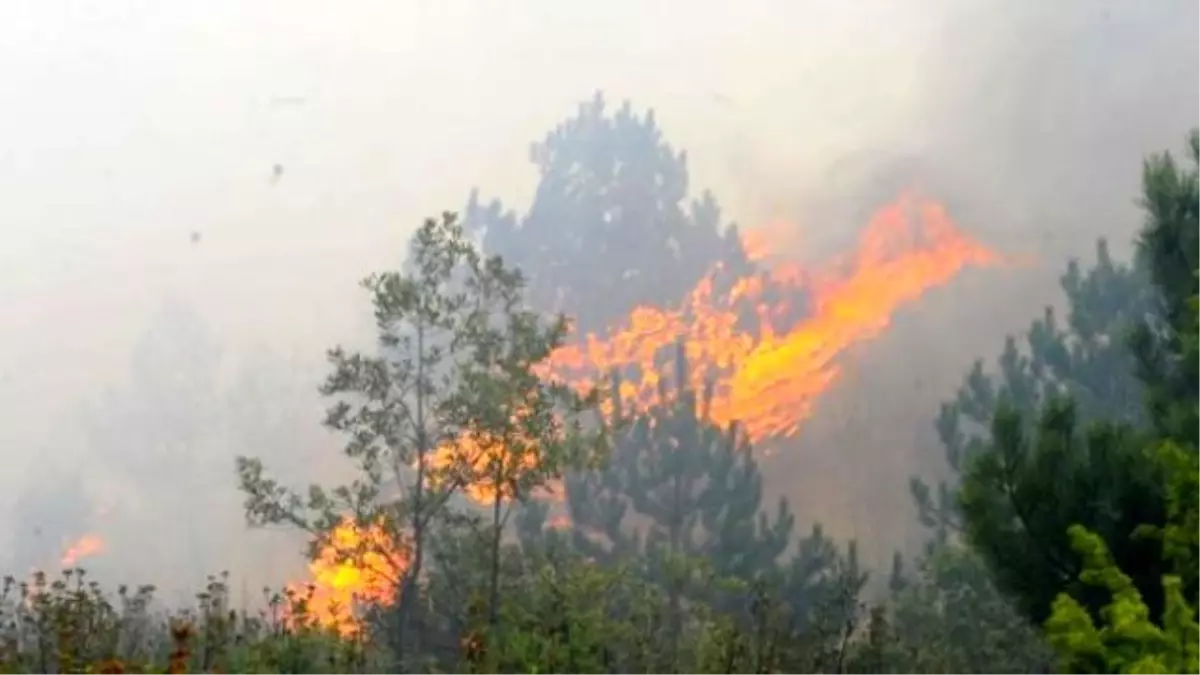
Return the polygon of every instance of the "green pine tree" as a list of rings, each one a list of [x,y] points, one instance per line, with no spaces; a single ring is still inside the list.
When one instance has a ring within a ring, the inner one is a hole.
[[[1139,380],[1141,416],[1115,413],[1097,422],[1093,416],[1100,408],[1084,396],[1071,397],[1072,390],[1088,390],[1081,385],[1027,390],[1024,398],[1009,385],[995,388],[989,434],[974,442],[964,460],[958,499],[966,540],[984,557],[1002,589],[1013,594],[1024,613],[1039,623],[1048,617],[1060,594],[1066,594],[1093,616],[1102,616],[1111,599],[1112,584],[1099,584],[1085,566],[1109,560],[1129,578],[1151,617],[1161,617],[1168,604],[1162,580],[1176,564],[1163,556],[1161,542],[1145,533],[1163,528],[1172,518],[1171,480],[1153,450],[1166,439],[1187,454],[1196,452],[1196,362],[1183,348],[1195,332],[1187,315],[1188,299],[1196,295],[1195,248],[1197,243],[1196,136],[1191,141],[1193,166],[1184,171],[1167,154],[1147,160],[1143,178],[1143,204],[1148,216],[1140,238],[1136,265],[1150,282],[1150,292],[1128,297],[1140,313],[1124,308],[1115,314],[1128,317],[1109,339],[1129,355],[1106,364],[1084,359],[1074,371],[1089,376],[1108,371],[1112,381],[1129,375]],[[1089,551],[1082,561],[1077,553],[1083,541],[1068,530],[1085,530],[1104,544],[1104,557]],[[1183,576],[1184,598],[1196,597],[1195,569]]]
[[[1200,132],[1193,130],[1188,139],[1189,168],[1181,168],[1169,152],[1147,158],[1143,167],[1143,197],[1141,204],[1146,213],[1146,221],[1137,240],[1137,262],[1147,269],[1155,290],[1153,311],[1140,321],[1132,342],[1139,379],[1146,384],[1148,413],[1157,433],[1194,448],[1199,424],[1196,407],[1180,403],[1197,400],[1200,378],[1194,356],[1193,303],[1197,293],[1197,258],[1200,254],[1197,227],[1200,198],[1197,182],[1200,175]]]
[[[1010,335],[991,373],[981,360],[973,365],[955,399],[942,406],[936,425],[952,478],[932,486],[917,477],[910,482],[920,520],[935,533],[935,544],[965,536],[978,546],[1002,591],[1013,596],[1023,615],[1042,622],[1057,594],[1067,586],[1087,597],[1088,607],[1098,608],[1103,599],[1074,581],[1080,571],[1065,533],[1068,525],[1083,521],[1114,542],[1118,561],[1140,564],[1154,559],[1153,546],[1127,536],[1141,521],[1160,518],[1163,503],[1155,497],[1153,469],[1140,460],[1138,445],[1131,439],[1146,427],[1145,392],[1130,343],[1141,320],[1158,312],[1145,264],[1137,260],[1132,266],[1114,261],[1104,240],[1099,240],[1096,263],[1085,271],[1077,260],[1069,262],[1060,282],[1069,307],[1064,325],[1050,306],[1027,330],[1024,348]],[[1146,580],[1155,580],[1161,569],[1147,567]],[[1099,419],[1107,425],[1091,427]]]
[[[1005,400],[1005,409],[1018,416],[1028,430],[1035,422],[1042,407],[1054,399],[1066,396],[1073,402],[1073,414],[1084,423],[1095,420],[1122,421],[1141,426],[1145,421],[1142,384],[1135,374],[1136,362],[1127,341],[1140,319],[1153,309],[1153,296],[1146,270],[1140,265],[1129,266],[1112,259],[1104,239],[1096,244],[1096,264],[1085,272],[1077,260],[1070,261],[1060,283],[1069,305],[1065,327],[1052,307],[1046,307],[1043,317],[1033,322],[1026,335],[1024,349],[1013,336],[1007,337],[993,373],[986,370],[982,360],[976,361],[954,399],[942,405],[935,423],[947,464],[956,477],[964,471],[970,459],[984,451],[990,443],[1001,399]],[[941,538],[962,528],[954,494],[955,484],[943,482],[931,487],[919,478],[912,479],[911,486],[921,520]]]
[[[1200,200],[1197,183],[1200,166],[1200,135],[1194,130],[1188,140],[1193,169],[1181,172],[1169,154],[1152,157],[1145,163],[1143,174],[1144,207],[1149,215],[1138,242],[1138,257],[1150,267],[1159,302],[1159,313],[1141,322],[1132,343],[1147,390],[1146,406],[1154,428],[1143,459],[1157,470],[1157,489],[1165,503],[1165,519],[1146,521],[1135,535],[1160,543],[1162,559],[1168,569],[1160,576],[1160,586],[1151,588],[1142,570],[1124,565],[1112,555],[1113,542],[1077,523],[1068,532],[1074,549],[1084,560],[1078,581],[1108,596],[1098,611],[1092,611],[1069,592],[1060,593],[1044,626],[1066,672],[1200,672],[1200,622],[1197,617],[1200,549],[1200,470],[1197,381],[1200,376],[1200,271],[1197,264]],[[1147,597],[1148,589],[1161,592]]]
[[[747,584],[769,589],[773,597],[788,607],[790,626],[797,629],[833,615],[844,617],[856,610],[857,595],[866,577],[858,567],[853,545],[845,556],[817,525],[807,537],[793,537],[795,519],[785,498],[780,499],[772,513],[762,508],[762,477],[748,440],[735,427],[723,429],[707,419],[707,406],[711,392],[695,392],[685,385],[672,389],[664,382],[660,388],[660,403],[644,413],[630,415],[613,441],[607,464],[591,471],[569,473],[566,484],[566,496],[572,523],[571,537],[574,547],[589,558],[611,565],[632,559],[640,560],[645,574],[663,586],[674,599],[703,599],[717,610],[749,618],[751,599]],[[699,564],[717,578],[740,581],[742,591],[718,590],[691,582],[688,561]],[[677,350],[674,383],[687,383],[688,366],[682,349]],[[618,403],[617,416],[624,415]]]

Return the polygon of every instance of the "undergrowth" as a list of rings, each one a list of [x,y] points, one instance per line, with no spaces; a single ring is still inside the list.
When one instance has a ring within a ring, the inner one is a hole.
[[[378,671],[384,660],[362,635],[346,637],[318,624],[306,611],[312,593],[264,589],[263,608],[255,612],[231,608],[227,573],[211,577],[190,608],[164,610],[155,599],[153,586],[119,587],[115,593],[106,592],[81,569],[67,569],[56,579],[38,571],[28,582],[5,576],[0,589],[0,673],[176,673],[199,672],[232,673],[350,673]]]

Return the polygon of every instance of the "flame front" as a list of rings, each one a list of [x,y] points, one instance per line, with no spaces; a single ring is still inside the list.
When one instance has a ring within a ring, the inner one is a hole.
[[[361,610],[368,606],[390,606],[395,602],[399,581],[407,563],[407,556],[381,526],[360,527],[352,520],[347,518],[331,531],[324,545],[309,566],[310,580],[305,586],[293,585],[288,588],[292,597],[304,599],[305,618],[321,626],[335,630],[347,637],[357,635],[362,629]],[[287,620],[296,618],[289,606]]]
[[[719,266],[704,278],[677,309],[638,306],[622,325],[601,336],[590,334],[555,351],[541,373],[586,388],[615,370],[622,374],[620,393],[624,407],[644,410],[659,401],[665,368],[673,359],[675,345],[682,345],[690,367],[690,385],[697,391],[712,383],[709,414],[716,424],[739,422],[753,441],[794,435],[811,413],[814,402],[840,377],[839,359],[850,346],[878,337],[901,306],[948,282],[966,267],[999,265],[1004,259],[960,231],[937,202],[911,195],[905,195],[874,214],[860,238],[855,251],[810,271],[795,263],[767,263],[780,257],[770,249],[796,232],[777,225],[748,233],[743,250],[760,269],[747,276],[735,276]],[[346,521],[333,532],[329,543],[313,563],[309,614],[321,623],[353,636],[361,625],[353,610],[364,603],[391,604],[404,559],[379,527],[363,531]],[[431,458],[431,482],[457,478],[468,497],[486,504],[494,498],[498,485],[486,478],[486,467],[500,449],[497,443],[466,436],[438,448]],[[369,550],[357,563],[340,562],[339,551]],[[562,528],[570,521],[560,516],[549,525]],[[455,466],[465,470],[465,475],[454,476]]]
[[[691,386],[700,391],[707,382],[713,385],[709,414],[719,425],[739,421],[753,441],[794,435],[811,413],[814,401],[840,377],[838,358],[849,346],[874,338],[886,328],[897,308],[921,297],[928,290],[946,283],[967,266],[999,264],[1000,257],[960,232],[938,203],[906,194],[878,212],[871,218],[854,254],[837,259],[811,273],[796,264],[778,264],[750,276],[731,278],[719,267],[702,280],[678,310],[644,306],[633,310],[625,325],[603,336],[587,335],[580,344],[564,346],[551,356],[550,372],[585,387],[612,371],[621,373],[620,393],[623,403],[642,410],[658,401],[662,374],[676,344],[682,345],[690,367]],[[770,230],[750,232],[744,245],[750,259],[763,262],[770,257],[770,239]]]
[[[71,568],[75,567],[80,559],[102,553],[105,549],[105,542],[99,536],[88,534],[83,536],[78,540],[67,548],[60,561],[60,565],[65,568]]]

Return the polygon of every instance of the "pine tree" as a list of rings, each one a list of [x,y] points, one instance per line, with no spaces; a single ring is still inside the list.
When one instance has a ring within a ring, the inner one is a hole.
[[[762,477],[748,440],[735,426],[723,429],[709,420],[706,409],[712,392],[693,392],[688,386],[688,367],[682,347],[677,352],[673,389],[664,381],[660,386],[659,403],[645,412],[628,415],[613,440],[607,464],[593,470],[570,472],[566,481],[566,497],[571,519],[572,546],[593,560],[609,566],[636,559],[649,579],[662,586],[676,604],[687,598],[709,602],[716,610],[749,619],[753,588],[764,589],[787,609],[791,629],[797,630],[819,619],[853,613],[865,576],[858,568],[853,546],[845,557],[817,525],[807,537],[793,538],[795,518],[785,499],[780,499],[773,514],[762,509]],[[695,584],[698,565],[715,578],[736,581],[740,591]],[[616,416],[626,415],[617,401]],[[526,532],[537,531],[531,523]],[[794,545],[793,555],[785,554]]]
[[[1187,302],[1196,295],[1197,169],[1180,170],[1167,154],[1147,160],[1143,180],[1143,204],[1148,216],[1140,238],[1137,264],[1150,282],[1149,293],[1126,296],[1141,313],[1125,307],[1112,314],[1128,317],[1110,339],[1128,355],[1105,363],[1089,358],[1079,359],[1063,376],[1080,375],[1072,386],[1056,386],[1020,391],[1007,385],[995,388],[989,435],[970,444],[970,457],[965,458],[958,498],[966,540],[984,557],[1002,589],[1014,594],[1025,615],[1040,623],[1049,615],[1058,595],[1064,594],[1097,617],[1109,603],[1111,585],[1099,584],[1083,568],[1107,560],[1127,575],[1152,617],[1161,616],[1167,601],[1162,580],[1176,564],[1163,556],[1160,542],[1144,534],[1172,521],[1172,483],[1153,449],[1164,439],[1194,455],[1196,444],[1196,362],[1184,349],[1194,334]],[[1115,405],[1114,398],[1072,398],[1069,391],[1089,391],[1088,379],[1120,366],[1127,370],[1110,372],[1109,380],[1131,376],[1139,380],[1142,417],[1118,414],[1095,422],[1096,400]],[[1103,556],[1089,548],[1082,561],[1077,552],[1089,535],[1103,543]],[[1184,597],[1194,598],[1197,574],[1191,569],[1184,578]],[[1094,334],[1081,330],[1075,353],[1096,354],[1106,351],[1077,348]],[[1194,133],[1191,139],[1192,162],[1199,162]],[[1185,251],[1175,251],[1172,246],[1191,246]],[[1005,385],[1018,379],[1006,376]]]
[[[1141,320],[1132,342],[1140,380],[1148,386],[1148,412],[1157,433],[1194,449],[1200,424],[1195,407],[1180,404],[1197,400],[1200,378],[1194,356],[1193,303],[1197,293],[1197,258],[1200,254],[1198,229],[1200,197],[1197,184],[1200,177],[1200,132],[1193,130],[1188,139],[1188,152],[1192,165],[1191,169],[1180,169],[1170,153],[1149,157],[1143,165],[1143,207],[1148,217],[1137,241],[1137,261],[1146,268],[1155,288],[1153,312]]]
[[[933,487],[914,477],[910,485],[921,522],[933,531],[935,546],[964,535],[985,550],[984,557],[1002,590],[1015,596],[1020,612],[1034,621],[1042,621],[1058,593],[1066,586],[1089,597],[1093,609],[1101,599],[1074,581],[1078,572],[1065,527],[1081,521],[1122,542],[1114,551],[1123,563],[1152,559],[1153,548],[1126,535],[1144,519],[1158,518],[1163,505],[1153,497],[1153,470],[1140,460],[1135,436],[1146,424],[1144,390],[1130,343],[1141,319],[1157,311],[1145,264],[1126,265],[1114,261],[1104,240],[1099,240],[1095,265],[1084,272],[1078,260],[1069,262],[1060,282],[1068,302],[1067,323],[1063,326],[1051,306],[1027,329],[1024,351],[1010,335],[992,373],[985,370],[982,360],[973,365],[954,400],[943,405],[935,423],[952,476]],[[1157,579],[1158,567],[1147,568],[1147,579]],[[1088,431],[1098,419],[1110,425]],[[1036,515],[1023,503],[1038,504]]]
[[[1000,400],[1029,427],[1036,421],[1039,409],[1055,398],[1067,396],[1074,402],[1073,413],[1084,423],[1096,420],[1124,421],[1137,426],[1144,424],[1143,387],[1135,372],[1136,361],[1126,342],[1140,319],[1153,309],[1153,296],[1145,269],[1136,265],[1132,267],[1113,260],[1103,239],[1096,244],[1096,264],[1084,273],[1078,260],[1070,261],[1060,283],[1069,305],[1066,326],[1061,325],[1054,308],[1047,307],[1042,318],[1031,323],[1022,350],[1014,337],[1007,337],[993,374],[986,371],[982,359],[975,363],[953,401],[942,404],[935,426],[943,446],[947,464],[955,475],[963,473],[970,459],[988,447]],[[918,477],[910,485],[923,523],[935,530],[940,538],[962,527],[954,497],[954,485],[942,481],[935,491]]]
[[[463,216],[467,229],[482,235],[482,248],[517,265],[530,276],[529,299],[537,309],[570,312],[580,333],[602,331],[645,302],[657,306],[674,306],[719,262],[740,275],[748,266],[736,228],[725,229],[716,199],[707,191],[689,206],[686,153],[674,150],[663,138],[653,111],[638,116],[627,103],[615,112],[609,112],[600,93],[580,106],[576,116],[561,123],[531,148],[531,158],[541,177],[529,212],[520,218],[496,201],[481,205],[477,191],[472,194]]]
[[[1200,556],[1200,475],[1197,380],[1200,376],[1200,270],[1196,261],[1200,229],[1200,133],[1194,130],[1188,139],[1193,170],[1179,171],[1169,153],[1147,159],[1143,172],[1144,207],[1149,215],[1138,242],[1138,257],[1150,267],[1159,302],[1159,313],[1143,321],[1131,342],[1138,360],[1139,374],[1147,386],[1147,407],[1153,431],[1144,460],[1157,470],[1155,486],[1165,502],[1165,519],[1145,522],[1135,534],[1160,544],[1166,569],[1157,587],[1138,569],[1123,565],[1113,554],[1114,542],[1078,523],[1068,531],[1074,551],[1083,559],[1079,581],[1109,597],[1097,613],[1067,592],[1058,594],[1045,628],[1066,672],[1200,672],[1200,622],[1197,615],[1198,572]],[[1146,596],[1151,589],[1161,593]]]

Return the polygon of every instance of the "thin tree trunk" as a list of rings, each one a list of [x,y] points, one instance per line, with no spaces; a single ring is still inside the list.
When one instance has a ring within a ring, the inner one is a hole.
[[[681,629],[681,580],[675,576],[675,569],[679,562],[682,510],[681,482],[679,476],[674,476],[672,486],[672,506],[669,524],[669,548],[670,552],[669,577],[669,603],[670,619],[669,623],[671,663],[672,672],[679,672],[679,645]]]
[[[498,613],[500,597],[499,585],[500,573],[501,522],[501,485],[502,467],[498,461],[495,477],[492,514],[493,520],[493,533],[490,578],[489,607],[489,628],[494,629],[498,622]]]
[[[427,455],[429,450],[425,424],[425,412],[426,394],[424,385],[425,373],[424,325],[417,323],[417,353],[416,430],[417,477],[413,492],[411,524],[413,532],[413,554],[411,563],[401,576],[396,653],[397,667],[402,672],[407,672],[408,639],[411,634],[413,652],[419,653],[420,643],[418,632],[412,630],[412,620],[419,598],[416,597],[420,575],[423,567],[425,530],[426,521],[424,505]]]

